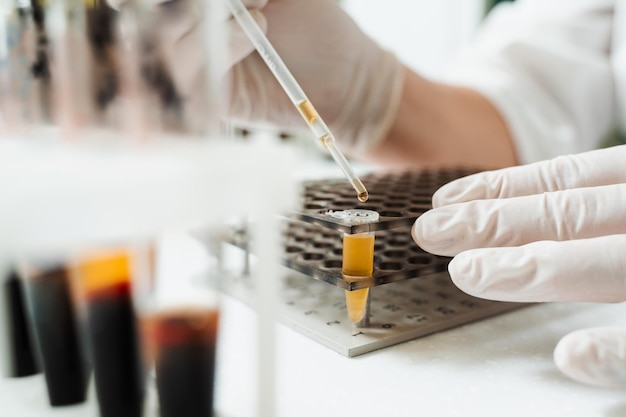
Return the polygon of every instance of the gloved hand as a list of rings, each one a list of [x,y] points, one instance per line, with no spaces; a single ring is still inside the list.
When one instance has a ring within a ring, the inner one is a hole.
[[[395,56],[384,50],[363,33],[334,0],[270,0],[261,10],[267,21],[267,36],[324,120],[334,133],[339,145],[348,151],[362,152],[371,148],[384,137],[395,117],[403,81],[403,68]],[[306,129],[305,123],[257,53],[250,55],[233,67],[231,74],[233,85],[230,110],[232,119],[238,123],[247,125],[266,124],[295,129]],[[245,42],[241,42],[237,53],[233,52],[232,57],[241,56]],[[238,40],[242,34],[236,34]]]
[[[363,152],[372,148],[384,137],[394,120],[399,102],[403,82],[404,68],[394,55],[384,50],[361,31],[355,23],[334,0],[243,0],[262,29],[267,29],[268,37],[321,116],[335,134],[338,144],[346,151]],[[226,68],[230,68],[230,109],[228,118],[241,125],[271,125],[288,129],[307,129],[306,124],[265,64],[258,55],[235,19],[226,14],[222,17],[228,37],[228,55]],[[191,0],[155,1],[158,14],[156,24],[160,49],[178,95],[189,104],[201,89],[203,59],[199,51],[198,14],[194,12],[196,6]],[[125,0],[108,0],[112,7],[122,10]]]
[[[527,302],[566,301],[619,302],[626,300],[626,258],[623,251],[626,246],[626,145],[512,168],[476,174],[452,182],[442,187],[433,196],[433,209],[421,216],[412,229],[413,239],[425,250],[440,255],[455,256],[449,266],[450,277],[461,290],[478,297],[497,300]],[[554,352],[555,363],[562,372],[579,381],[604,386],[626,386],[626,328],[600,328],[584,330],[567,335],[559,343]]]

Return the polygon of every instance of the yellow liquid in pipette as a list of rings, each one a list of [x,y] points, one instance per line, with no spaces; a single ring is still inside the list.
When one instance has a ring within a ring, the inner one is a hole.
[[[342,272],[346,281],[350,282],[354,282],[371,276],[373,272],[374,250],[374,236],[366,233],[351,235],[345,235],[343,241],[343,257]],[[349,319],[353,322],[356,323],[362,320],[366,312],[367,301],[369,292],[369,288],[365,288],[357,290],[345,292],[347,310]]]
[[[347,166],[347,162],[335,146],[334,139],[330,134],[326,134],[318,138],[325,148],[329,150],[335,159],[339,164],[349,178],[352,185],[357,192],[357,197],[360,202],[367,202],[369,195],[363,184],[356,176],[350,167]],[[321,118],[311,103],[307,100],[302,100],[297,106],[298,110],[307,123],[313,130],[315,133],[314,123],[316,120],[321,123]],[[342,162],[338,162],[337,159],[338,157]]]
[[[302,116],[309,125],[313,123],[317,119],[319,118],[319,115],[313,106],[308,100],[304,100],[297,105],[298,110]]]

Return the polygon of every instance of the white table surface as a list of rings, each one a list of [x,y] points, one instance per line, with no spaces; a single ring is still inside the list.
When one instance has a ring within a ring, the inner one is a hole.
[[[578,304],[537,305],[353,358],[346,358],[283,326],[278,326],[277,415],[286,417],[327,416],[472,416],[477,415],[536,416],[601,416],[610,417],[626,415],[626,396],[624,391],[586,386],[569,380],[556,369],[552,360],[553,349],[559,339],[568,332],[585,327],[608,325],[625,325],[626,305]],[[249,319],[246,308],[232,301],[228,306],[222,337],[229,349],[240,349],[241,340],[237,326],[228,324],[231,320],[238,323]],[[220,404],[227,415],[236,415],[245,400],[230,392],[220,392]],[[236,376],[237,366],[232,360],[224,364],[221,389],[232,389],[243,375]]]
[[[536,416],[596,416],[613,417],[626,415],[626,396],[623,390],[590,387],[572,381],[561,375],[552,363],[552,351],[559,338],[569,332],[583,327],[624,324],[625,304],[604,305],[575,303],[537,305],[353,358],[347,358],[282,325],[277,325],[277,344],[276,417],[355,416],[472,416],[477,415]],[[223,307],[216,406],[220,417],[254,416],[256,402],[255,313],[238,301],[227,298]],[[97,416],[93,401],[82,406],[51,409],[47,406],[42,376],[0,381],[1,416],[39,417],[56,416]]]

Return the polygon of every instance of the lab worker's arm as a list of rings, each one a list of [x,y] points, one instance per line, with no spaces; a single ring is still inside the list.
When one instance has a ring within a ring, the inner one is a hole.
[[[407,77],[399,113],[386,140],[368,156],[373,160],[404,160],[408,162],[427,156],[431,162],[484,163],[503,166],[514,162],[525,163],[569,153],[579,152],[595,148],[610,129],[613,118],[613,84],[610,65],[610,49],[614,0],[518,0],[498,7],[487,19],[476,40],[454,64],[445,84],[431,82],[411,73]]]
[[[475,89],[489,99],[500,112],[510,130],[519,162],[526,163],[563,154],[582,152],[596,148],[612,126],[614,115],[614,87],[611,69],[611,39],[616,0],[518,0],[499,6],[489,17],[475,44],[466,51],[452,68],[450,82]]]
[[[488,168],[523,163],[593,148],[610,128],[613,111],[613,88],[609,59],[614,0],[518,0],[507,7],[500,7],[488,20],[477,42],[460,60],[453,75],[444,82],[429,81],[401,65],[396,58],[367,37],[334,0],[271,0],[259,8],[267,23],[267,35],[334,133],[341,148],[351,156],[395,167],[416,167],[428,165],[462,165]],[[289,128],[305,128],[304,122],[258,56],[252,54],[235,64],[231,72],[233,84],[229,117],[238,124],[269,124]]]
[[[365,154],[360,156],[363,160],[381,165],[387,165],[402,168],[449,166],[467,166],[477,168],[493,168],[509,166],[519,163],[510,131],[496,107],[480,93],[470,88],[452,86],[427,80],[409,69],[405,69],[404,86],[395,120],[385,139],[373,147]]]
[[[335,135],[341,150],[353,157],[395,167],[416,167],[428,165],[466,165],[488,167],[506,166],[516,163],[514,150],[507,127],[495,107],[480,94],[472,90],[432,83],[406,68],[392,55],[367,36],[334,0],[270,0],[260,10],[266,20],[268,37]],[[268,124],[290,129],[306,128],[304,122],[257,54],[252,54],[233,66],[231,73],[232,82],[230,120],[239,124]]]

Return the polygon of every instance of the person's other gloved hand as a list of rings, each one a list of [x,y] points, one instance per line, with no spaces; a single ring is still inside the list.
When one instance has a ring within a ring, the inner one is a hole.
[[[562,301],[617,302],[626,300],[626,172],[626,145],[512,168],[476,174],[452,182],[442,187],[433,196],[433,208],[418,219],[411,232],[419,246],[432,253],[454,257],[449,266],[450,277],[460,289],[477,297],[506,301],[533,302]],[[555,348],[554,361],[561,371],[576,380],[601,386],[626,386],[626,328],[598,328],[578,331],[565,336]]]
[[[341,146],[357,152],[372,148],[386,133],[394,119],[399,101],[404,69],[394,55],[384,50],[363,33],[355,23],[334,0],[269,0],[266,6],[260,9],[267,22],[267,36],[324,120],[332,130]],[[306,124],[257,53],[250,55],[234,66],[231,72],[233,85],[231,100],[231,117],[236,122],[247,125],[267,124],[294,129],[306,129]],[[240,45],[232,57],[241,56],[245,49]],[[240,39],[241,33],[235,36]]]

